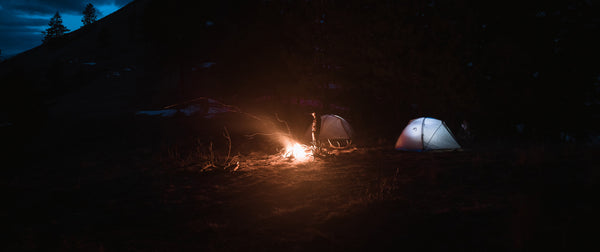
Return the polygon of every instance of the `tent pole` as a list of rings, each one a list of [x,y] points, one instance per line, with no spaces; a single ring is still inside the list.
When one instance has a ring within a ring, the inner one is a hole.
[[[423,133],[424,129],[424,123],[426,119],[426,117],[424,117],[422,121],[421,130],[421,140],[422,150],[425,150],[425,146]]]

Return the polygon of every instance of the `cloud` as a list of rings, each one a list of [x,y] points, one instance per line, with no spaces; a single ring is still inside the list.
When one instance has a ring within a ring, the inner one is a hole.
[[[18,11],[34,15],[41,15],[52,14],[57,11],[64,13],[80,14],[88,3],[91,3],[95,6],[110,5],[123,6],[132,1],[133,0],[94,0],[88,1],[66,0],[31,0],[27,1],[19,0],[2,0],[0,3],[3,9],[8,9],[14,11]]]
[[[23,26],[43,26],[48,24],[49,20],[49,19],[39,17],[37,18],[33,17],[29,18],[23,18],[3,10],[0,10],[0,27],[6,26],[15,28]]]
[[[5,34],[9,34],[8,39],[4,39],[8,37],[3,37],[0,40],[0,50],[2,50],[2,57],[14,55],[19,53],[23,51],[37,46],[41,44],[41,40],[42,36],[41,32],[37,29],[33,27],[18,27],[20,28],[12,27],[0,26],[0,34],[4,35]]]

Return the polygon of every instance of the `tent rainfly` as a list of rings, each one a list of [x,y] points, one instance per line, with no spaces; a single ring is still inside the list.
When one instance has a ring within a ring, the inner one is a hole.
[[[437,119],[425,117],[421,117],[410,121],[401,134],[398,139],[395,146],[396,150],[417,151],[435,150],[444,149],[460,149],[461,147],[455,139],[451,131],[443,121]]]
[[[321,121],[319,133],[316,139],[322,143],[327,143],[334,147],[342,147],[350,144],[354,133],[352,128],[348,122],[340,116],[327,114],[320,117]],[[305,138],[310,141],[311,135],[312,126],[310,124],[305,134]]]

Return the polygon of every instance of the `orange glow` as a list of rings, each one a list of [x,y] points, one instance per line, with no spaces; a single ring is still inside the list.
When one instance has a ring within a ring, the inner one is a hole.
[[[312,151],[311,151],[309,146],[304,145],[297,143],[288,143],[285,147],[285,149],[282,155],[285,158],[292,158],[298,161],[302,162],[309,161],[312,156]]]

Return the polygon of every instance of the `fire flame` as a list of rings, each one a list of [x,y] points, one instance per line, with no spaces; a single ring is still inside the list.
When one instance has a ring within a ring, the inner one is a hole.
[[[285,147],[285,149],[282,155],[285,158],[292,158],[298,161],[303,162],[310,160],[313,154],[309,146],[304,145],[297,143],[288,143]]]

